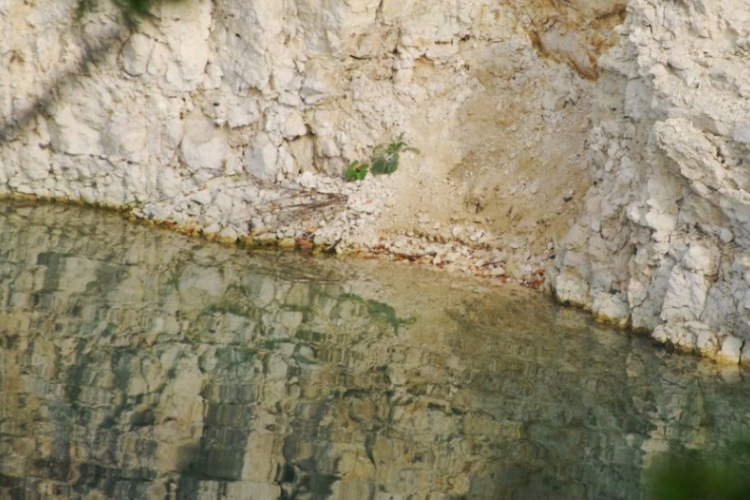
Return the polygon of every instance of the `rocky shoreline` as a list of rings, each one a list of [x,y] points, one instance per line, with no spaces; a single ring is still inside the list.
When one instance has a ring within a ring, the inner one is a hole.
[[[119,208],[140,219],[217,240],[382,255],[552,291],[561,302],[585,308],[602,321],[653,333],[655,339],[734,365],[750,361],[750,75],[746,62],[750,43],[750,6],[739,0],[705,0],[683,5],[651,0],[602,0],[563,3],[479,0],[399,3],[358,0],[334,5],[323,15],[312,2],[211,2],[207,0],[160,4],[151,17],[128,31],[114,6],[102,1],[80,19],[75,16],[76,1],[68,0],[47,8],[27,3],[0,6],[0,55],[0,196],[35,196]],[[351,161],[367,161],[378,146],[402,137],[423,153],[404,153],[394,174],[347,184],[342,175]]]
[[[239,241],[246,246],[260,246],[273,245],[284,248],[326,252],[383,255],[393,259],[428,264],[445,270],[486,278],[493,278],[501,282],[511,281],[536,289],[542,289],[547,267],[554,256],[553,245],[546,256],[533,256],[526,247],[504,248],[501,239],[475,226],[449,225],[441,231],[440,225],[432,225],[431,232],[408,231],[398,235],[385,236],[374,231],[382,211],[389,209],[390,197],[382,179],[372,178],[353,183],[306,173],[297,180],[285,184],[261,187],[256,185],[208,187],[162,204],[153,203],[132,211],[133,216],[186,233],[199,233],[210,240],[231,244]]]

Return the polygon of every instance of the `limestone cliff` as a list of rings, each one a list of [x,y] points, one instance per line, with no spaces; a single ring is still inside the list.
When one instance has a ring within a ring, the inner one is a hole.
[[[654,333],[655,338],[736,363],[741,357],[750,358],[749,289],[750,210],[748,164],[750,149],[750,67],[748,63],[750,7],[746,2],[719,1],[671,2],[632,0],[618,46],[599,61],[602,75],[599,79],[590,140],[590,158],[594,185],[587,196],[586,209],[567,237],[557,262],[560,273],[553,282],[560,298],[592,308],[595,313]]]
[[[74,0],[44,4],[6,0],[0,2],[0,117],[0,195],[26,194],[130,208],[137,216],[230,241],[245,237],[288,245],[306,241],[332,248],[350,247],[401,254],[447,268],[538,285],[546,274],[560,299],[592,309],[599,317],[655,332],[656,337],[736,363],[750,334],[745,306],[748,235],[744,170],[748,151],[748,6],[737,0],[659,2],[652,0],[572,2],[461,0],[399,2],[392,0],[189,1],[162,5],[132,31],[125,28],[116,9],[104,2],[77,21]],[[401,135],[422,154],[404,156],[394,176],[344,184],[341,173],[350,160],[367,158],[373,146]]]
[[[57,2],[53,8],[10,0],[0,5],[3,30],[0,87],[3,120],[1,153],[0,193],[22,193],[136,208],[138,214],[234,239],[249,232],[264,239],[311,236],[316,242],[371,245],[378,235],[418,234],[427,239],[518,250],[518,268],[527,245],[540,257],[567,228],[589,183],[582,150],[599,52],[616,41],[612,28],[624,19],[620,0],[554,5],[544,2],[457,0],[405,2],[363,0],[353,1],[210,2],[203,0],[162,4],[132,32],[125,30],[116,10],[105,2],[76,22],[73,0]],[[424,152],[418,157],[404,157],[396,176],[344,187],[340,175],[350,160],[366,159],[374,145],[401,135]],[[291,194],[299,198],[287,205],[319,205],[333,200],[312,196],[324,192],[344,193],[333,213],[279,218],[277,209]]]

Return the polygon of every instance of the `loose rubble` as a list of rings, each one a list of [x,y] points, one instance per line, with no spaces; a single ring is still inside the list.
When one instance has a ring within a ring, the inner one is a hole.
[[[234,184],[208,183],[199,190],[162,203],[150,203],[131,212],[134,217],[190,234],[200,234],[212,240],[228,244],[238,243],[245,246],[268,245],[300,250],[377,255],[393,259],[436,266],[448,271],[495,279],[499,282],[513,281],[537,289],[542,287],[550,257],[554,255],[552,247],[547,258],[534,256],[519,246],[505,248],[501,239],[473,227],[456,226],[428,234],[407,233],[386,238],[375,231],[377,221],[391,196],[379,178],[371,178],[355,183],[307,172],[294,181],[280,184],[238,186]]]

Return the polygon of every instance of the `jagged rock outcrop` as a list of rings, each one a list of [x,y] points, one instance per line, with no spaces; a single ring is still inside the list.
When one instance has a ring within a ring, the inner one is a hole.
[[[602,72],[592,119],[594,124],[589,141],[595,182],[586,199],[587,209],[567,237],[554,284],[560,298],[592,309],[595,314],[640,329],[653,331],[654,338],[733,363],[750,358],[750,326],[747,305],[750,291],[748,279],[750,214],[748,175],[750,145],[747,134],[750,117],[748,46],[750,6],[745,2],[715,1],[656,2],[647,0],[631,0],[626,23],[618,29],[621,42],[598,62]]]
[[[129,208],[138,216],[231,242],[246,237],[290,247],[300,243],[391,252],[443,267],[539,285],[545,272],[559,299],[591,309],[601,319],[654,332],[655,338],[734,363],[750,357],[747,261],[750,242],[746,166],[750,140],[748,6],[739,0],[682,0],[674,2],[607,0],[565,2],[464,0],[398,2],[390,0],[242,2],[197,0],[162,4],[132,32],[124,28],[116,8],[104,1],[76,22],[74,0],[55,2],[54,6],[7,0],[0,4],[0,117],[0,195],[27,194]],[[345,184],[340,175],[349,161],[366,159],[373,146],[401,135],[423,152],[418,157],[405,155],[395,176]]]

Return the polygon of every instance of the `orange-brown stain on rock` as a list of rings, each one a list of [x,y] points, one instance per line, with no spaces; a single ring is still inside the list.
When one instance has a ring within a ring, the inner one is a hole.
[[[585,79],[595,80],[599,77],[598,59],[607,50],[617,43],[618,35],[615,31],[616,27],[625,21],[627,5],[626,0],[575,0],[565,1],[543,0],[533,0],[529,2],[513,2],[516,13],[530,39],[532,45],[540,56],[567,64]]]

